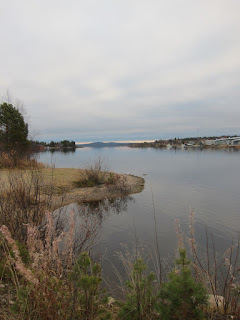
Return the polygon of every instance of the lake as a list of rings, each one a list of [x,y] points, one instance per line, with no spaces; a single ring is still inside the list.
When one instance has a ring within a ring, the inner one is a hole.
[[[145,186],[142,192],[109,207],[103,220],[96,249],[100,257],[106,258],[105,269],[112,269],[109,265],[109,257],[112,263],[117,264],[116,252],[122,250],[122,245],[133,246],[137,238],[149,248],[155,247],[154,210],[156,214],[157,232],[161,256],[174,256],[177,246],[175,227],[175,218],[179,219],[183,231],[187,237],[188,231],[190,209],[195,209],[195,224],[197,244],[201,248],[205,247],[205,226],[212,235],[218,252],[223,252],[231,244],[231,240],[239,237],[240,219],[240,152],[230,149],[208,149],[204,150],[194,149],[164,149],[117,147],[113,148],[80,148],[72,152],[42,152],[39,156],[40,161],[60,167],[84,168],[100,156],[111,171],[132,174],[143,177],[145,181]]]

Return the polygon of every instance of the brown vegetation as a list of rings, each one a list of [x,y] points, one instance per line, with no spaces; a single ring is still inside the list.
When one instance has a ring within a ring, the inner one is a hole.
[[[0,170],[0,187],[2,191],[4,190],[9,192],[15,189],[26,187],[28,190],[28,196],[34,192],[38,192],[41,203],[48,203],[51,199],[51,208],[53,209],[75,202],[99,201],[104,199],[120,197],[135,193],[138,193],[142,191],[144,186],[144,179],[135,176],[129,175],[110,173],[105,173],[104,178],[105,179],[104,183],[90,187],[76,187],[76,178],[81,179],[85,177],[86,169],[53,168],[32,167],[31,169],[19,170],[20,169],[8,170],[4,169]],[[38,185],[38,189],[34,191],[34,183]],[[37,176],[41,181],[36,181]],[[28,185],[30,182],[31,186]]]
[[[205,231],[206,245],[205,252],[199,252],[195,238],[194,219],[194,211],[191,209],[189,219],[189,226],[190,234],[184,239],[180,229],[179,221],[177,221],[177,225],[178,245],[181,249],[184,245],[184,240],[187,242],[189,246],[190,250],[193,270],[196,281],[203,283],[207,289],[209,294],[210,307],[207,313],[210,319],[240,319],[240,294],[239,296],[240,280],[239,255],[240,245],[239,239],[231,244],[231,245],[222,256],[219,256],[215,248],[214,238],[211,233],[209,236],[207,226]]]
[[[41,190],[45,187],[42,170],[36,166],[28,170],[12,170],[4,172],[0,178],[0,225],[6,225],[15,239],[25,242],[26,240],[26,224],[31,223],[38,226],[42,221],[45,212],[52,209],[51,204],[52,192],[43,194]],[[49,191],[50,184],[46,186]]]
[[[104,172],[104,179],[102,183],[90,187],[86,186],[79,186],[79,182],[87,179],[86,169],[59,169],[57,168],[53,170],[49,169],[44,169],[43,172],[44,178],[46,182],[51,182],[49,181],[54,180],[53,201],[57,204],[62,197],[62,193],[64,192],[64,197],[63,201],[64,205],[76,202],[78,203],[92,201],[97,201],[109,198],[113,198],[125,196],[132,194],[141,192],[144,187],[144,179],[142,178],[131,175],[118,174],[109,172]]]
[[[16,150],[12,150],[7,152],[5,151],[0,152],[0,168],[6,169],[7,168],[11,169],[10,168],[14,169],[18,168],[19,169],[24,169],[29,168],[36,167],[40,168],[41,166],[43,169],[44,165],[43,164],[38,162],[29,152],[29,154],[25,153],[24,155],[19,154]]]
[[[103,318],[97,314],[107,314],[107,310],[103,305],[103,298],[99,286],[101,282],[101,267],[97,264],[93,265],[87,254],[82,253],[80,262],[77,262],[76,257],[73,250],[74,246],[74,214],[72,211],[70,224],[68,230],[59,234],[56,233],[55,222],[51,213],[46,214],[45,234],[43,238],[40,234],[39,229],[35,226],[29,224],[27,227],[27,241],[26,246],[29,257],[27,262],[23,259],[17,243],[12,237],[7,227],[3,225],[0,229],[2,251],[6,268],[10,273],[10,277],[12,284],[11,289],[6,296],[6,303],[1,305],[0,301],[2,319],[85,319],[91,320]],[[85,234],[85,241],[91,241],[92,234]],[[12,301],[12,306],[8,305],[7,301]],[[107,300],[105,302],[107,306]]]

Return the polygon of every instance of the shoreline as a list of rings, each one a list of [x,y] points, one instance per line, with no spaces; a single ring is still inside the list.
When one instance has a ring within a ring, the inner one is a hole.
[[[194,148],[203,149],[240,149],[240,145],[215,145],[217,146],[211,145],[198,145],[186,146],[183,148],[178,144],[174,144],[170,146],[172,147],[170,148],[186,149]],[[138,143],[140,144],[133,144],[128,147],[133,148],[151,148],[168,149],[168,146],[166,145],[155,143],[142,143],[144,144]]]
[[[42,202],[49,202],[49,195],[51,194],[52,209],[54,210],[64,205],[76,202],[80,204],[88,202],[97,201],[128,196],[132,194],[140,193],[144,188],[144,178],[128,174],[119,174],[111,172],[106,172],[106,182],[90,187],[76,187],[75,182],[82,178],[86,171],[85,169],[63,168],[53,168],[19,169],[16,168],[12,169],[0,169],[0,180],[6,192],[9,187],[10,180],[14,181],[14,175],[21,177],[19,181],[29,181],[31,178],[31,174],[36,170],[34,174],[39,177],[41,183],[40,187],[41,191]],[[114,183],[107,183],[108,179],[111,176],[118,177]],[[16,184],[18,181],[16,178]]]
[[[76,181],[76,176],[81,174],[86,170],[82,169],[70,169],[58,168],[53,170],[54,172],[53,177],[50,171],[53,169],[43,169],[43,173],[45,170],[45,179],[48,175],[48,178],[53,178],[53,184],[55,187],[54,194],[52,199],[53,201],[54,207],[58,208],[60,203],[61,207],[62,206],[77,202],[78,204],[103,200],[123,197],[142,192],[144,188],[144,184],[145,182],[143,178],[129,174],[117,174],[120,179],[120,185],[116,184],[108,185],[104,183],[102,184],[91,187],[74,187],[74,181]],[[67,176],[67,180],[65,179]]]

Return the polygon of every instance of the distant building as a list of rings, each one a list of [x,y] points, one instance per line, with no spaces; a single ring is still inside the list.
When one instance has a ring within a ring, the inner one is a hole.
[[[232,145],[240,145],[240,137],[236,137],[233,141],[232,139]]]
[[[215,141],[215,145],[229,145],[229,140],[226,138],[219,138],[221,139],[216,139]]]
[[[230,138],[226,138],[216,139],[215,141],[215,145],[240,145],[240,137],[228,137]]]
[[[203,144],[207,146],[215,145],[215,140],[207,140],[207,139],[203,141]]]

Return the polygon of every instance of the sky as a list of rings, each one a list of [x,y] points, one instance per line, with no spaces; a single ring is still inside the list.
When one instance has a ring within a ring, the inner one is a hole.
[[[7,91],[14,97],[23,101],[32,138],[39,140],[107,141],[130,140],[149,140],[193,136],[240,134],[240,17],[240,0],[234,0],[78,0],[0,0],[0,95],[3,101]]]

